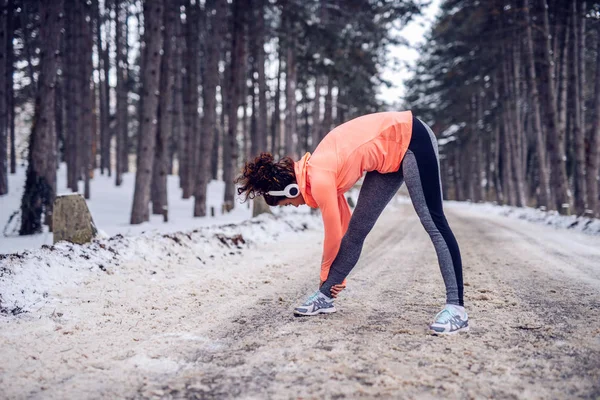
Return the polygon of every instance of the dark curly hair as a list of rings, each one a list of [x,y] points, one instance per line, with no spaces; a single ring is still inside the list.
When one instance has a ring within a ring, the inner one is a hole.
[[[289,157],[284,157],[276,163],[272,154],[263,152],[252,161],[247,162],[244,167],[241,175],[234,182],[241,185],[237,189],[239,195],[245,195],[244,201],[255,198],[257,196],[263,196],[267,204],[271,206],[277,205],[279,201],[285,199],[285,196],[272,196],[267,194],[268,191],[275,190],[282,190],[289,184],[296,182],[294,167],[294,161]]]

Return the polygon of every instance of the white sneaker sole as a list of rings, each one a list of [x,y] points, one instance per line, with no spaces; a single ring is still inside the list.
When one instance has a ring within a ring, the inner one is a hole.
[[[319,309],[313,312],[302,312],[295,310],[294,311],[294,315],[299,316],[311,316],[321,314],[325,314],[334,313],[337,311],[334,306],[330,308],[323,309]]]
[[[438,332],[431,329],[430,330],[430,334],[436,336],[443,336],[454,335],[463,332],[468,332],[469,330],[469,326],[466,327],[462,328],[461,328],[454,331],[444,332]]]

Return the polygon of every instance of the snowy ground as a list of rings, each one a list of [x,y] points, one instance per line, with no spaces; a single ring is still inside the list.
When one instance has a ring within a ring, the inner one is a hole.
[[[0,398],[344,398],[397,397],[590,398],[600,397],[600,325],[596,324],[600,303],[600,235],[600,221],[488,204],[446,203],[449,218],[463,250],[466,300],[471,319],[471,334],[442,339],[426,335],[426,326],[443,302],[443,290],[432,247],[406,197],[399,197],[386,211],[367,240],[362,258],[338,304],[338,314],[297,320],[290,311],[317,287],[322,238],[320,216],[310,214],[307,209],[277,210],[277,215],[250,220],[248,206],[239,204],[234,214],[220,215],[222,183],[211,183],[208,205],[216,208],[216,218],[192,218],[193,200],[181,200],[176,178],[169,181],[171,223],[164,224],[160,216],[141,226],[128,225],[134,175],[126,175],[123,187],[115,188],[111,178],[97,175],[93,182],[90,208],[97,225],[107,236],[83,247],[60,243],[53,247],[51,235],[0,238]],[[0,198],[0,221],[4,222],[19,203],[21,192],[14,189],[24,180],[23,171],[11,178],[11,194]]]
[[[193,218],[194,199],[181,200],[178,177],[168,176],[169,223],[164,223],[162,216],[151,215],[151,222],[133,226],[129,224],[135,175],[131,173],[123,174],[123,184],[119,187],[114,186],[114,176],[100,175],[98,169],[91,183],[91,198],[87,202],[98,229],[109,237],[118,234],[128,236],[148,232],[156,232],[167,233],[194,229],[204,226],[209,226],[222,223],[238,223],[249,218],[252,214],[247,204],[238,204],[233,212],[222,215],[221,208],[224,186],[223,182],[212,181],[209,185],[207,208],[215,207],[215,217]],[[34,236],[22,237],[16,236],[14,223],[7,228],[11,234],[7,237],[1,234],[11,214],[19,209],[25,180],[25,168],[20,165],[16,175],[9,175],[9,195],[0,196],[0,253],[13,253],[19,251],[38,248],[45,244],[52,245],[52,234],[47,232]],[[61,194],[70,192],[66,188],[66,167],[63,163],[58,172],[57,192]],[[81,183],[80,193],[83,193],[83,184]]]
[[[427,324],[443,303],[443,288],[432,245],[405,198],[389,207],[368,238],[361,259],[337,305],[339,312],[328,316],[294,318],[290,311],[317,287],[322,238],[319,217],[305,212],[263,217],[242,224],[171,235],[154,234],[101,240],[85,247],[62,245],[0,259],[0,288],[8,314],[0,316],[0,386],[3,398],[61,399],[66,398],[188,398],[205,399],[242,398],[599,398],[600,382],[600,237],[509,218],[475,205],[447,204],[448,218],[463,248],[466,303],[471,319],[471,333],[442,339],[426,334]]]
[[[465,208],[473,208],[479,212],[506,216],[545,225],[552,226],[559,229],[567,229],[594,235],[600,235],[600,219],[589,218],[575,215],[567,216],[560,215],[555,211],[545,211],[528,207],[521,207],[503,206],[486,203],[480,203],[476,204],[472,203],[447,201],[445,205],[451,205],[452,207]]]

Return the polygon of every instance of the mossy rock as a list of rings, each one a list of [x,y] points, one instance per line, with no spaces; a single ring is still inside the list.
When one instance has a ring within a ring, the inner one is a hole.
[[[82,244],[90,242],[98,233],[85,200],[79,193],[57,196],[54,203],[53,218],[53,227],[54,243],[63,240],[78,244]]]

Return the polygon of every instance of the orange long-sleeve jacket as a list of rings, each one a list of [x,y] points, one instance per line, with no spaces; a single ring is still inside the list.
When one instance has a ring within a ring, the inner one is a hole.
[[[365,171],[377,171],[381,173],[388,173],[397,171],[406,152],[412,135],[412,114],[409,110],[402,112],[383,112],[362,116],[340,125],[327,134],[312,154],[306,153],[295,165],[296,179],[307,205],[313,208],[320,208],[324,224],[324,245],[320,277],[322,282],[327,279],[330,267],[337,255],[342,238],[348,227],[351,215],[349,207],[344,195],[362,176]]]

